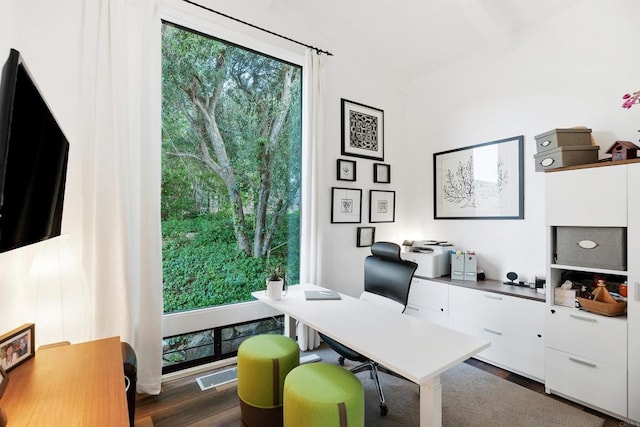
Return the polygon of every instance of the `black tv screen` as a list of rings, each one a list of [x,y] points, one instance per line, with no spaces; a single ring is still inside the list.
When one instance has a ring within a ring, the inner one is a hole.
[[[60,235],[69,146],[68,141],[31,76],[18,50],[11,49],[9,56],[2,70],[2,79],[0,85],[0,253]]]

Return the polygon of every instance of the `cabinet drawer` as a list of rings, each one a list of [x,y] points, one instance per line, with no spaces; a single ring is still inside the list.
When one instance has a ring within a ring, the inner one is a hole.
[[[444,313],[448,313],[449,309],[449,285],[443,283],[416,278],[413,277],[408,299],[408,304],[425,308]]]
[[[627,383],[625,366],[605,363],[591,359],[577,356],[557,350],[547,349],[546,356],[546,366],[545,385],[548,389],[617,414],[625,418],[627,414]]]
[[[414,305],[408,304],[404,313],[404,314],[429,321],[436,324],[447,327],[449,326],[448,317],[447,313],[443,311],[438,310],[434,310]]]
[[[546,338],[547,347],[578,355],[601,362],[610,363],[616,366],[627,366],[627,327],[626,318],[610,318],[570,308],[557,307],[548,311]]]

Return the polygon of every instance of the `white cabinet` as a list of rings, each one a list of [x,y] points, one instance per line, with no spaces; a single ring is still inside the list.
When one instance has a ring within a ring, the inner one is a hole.
[[[640,163],[628,164],[628,223],[627,237],[628,241],[628,305],[627,310],[628,336],[628,417],[640,425]]]
[[[443,326],[448,326],[449,284],[414,277],[411,284],[407,307],[406,306],[405,314],[424,319]]]
[[[632,327],[626,316],[608,317],[578,309],[555,304],[554,291],[567,278],[578,278],[583,283],[595,280],[595,275],[607,278],[608,283],[622,282],[627,279],[628,271],[609,270],[575,265],[554,265],[556,246],[556,227],[626,227],[627,241],[621,240],[629,249],[633,247],[630,236],[632,225],[627,223],[628,209],[627,178],[628,167],[624,164],[606,166],[546,173],[546,194],[547,258],[549,264],[547,273],[545,389],[549,393],[555,393],[598,409],[625,418],[632,407],[631,394],[627,395],[627,372],[628,360],[633,360],[628,353],[628,329]],[[628,252],[627,263],[632,264],[635,258]]]
[[[491,341],[491,346],[477,355],[476,357],[519,374],[544,382],[544,370],[545,350],[543,333],[544,329],[544,314],[545,306],[543,302],[455,286],[451,286],[449,294],[449,326],[453,329],[473,335],[480,336]]]

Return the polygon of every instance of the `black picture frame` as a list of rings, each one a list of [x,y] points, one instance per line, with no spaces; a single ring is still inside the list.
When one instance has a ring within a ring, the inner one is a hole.
[[[390,165],[382,163],[373,163],[373,177],[374,183],[383,183],[388,184],[391,182],[390,179]]]
[[[337,180],[342,181],[356,181],[356,161],[341,159],[337,159]]]
[[[377,190],[370,190],[369,197],[369,223],[376,223],[395,222],[395,191]]]
[[[341,154],[347,156],[351,156],[382,161],[384,160],[384,111],[380,109],[369,106],[342,98],[341,101]]]
[[[375,241],[375,227],[357,227],[357,247],[368,247],[372,246]]]
[[[362,209],[362,190],[358,189],[338,187],[331,187],[331,223],[361,223]]]
[[[29,323],[21,326],[0,336],[0,366],[7,373],[31,358],[35,356],[35,324]]]
[[[524,219],[524,135],[512,137],[433,154],[434,168],[434,219]]]
[[[2,367],[0,367],[0,396],[1,398],[6,388],[9,381],[9,377]]]

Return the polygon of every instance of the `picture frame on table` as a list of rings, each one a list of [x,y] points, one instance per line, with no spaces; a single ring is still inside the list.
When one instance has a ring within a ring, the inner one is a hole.
[[[434,219],[524,219],[524,158],[523,150],[524,136],[521,135],[433,154],[434,168]]]
[[[8,332],[0,337],[0,367],[7,373],[16,367],[20,365],[35,355],[35,324],[28,323]]]
[[[336,187],[332,187],[331,192],[331,223],[361,223],[362,193],[362,189],[357,189]]]
[[[375,227],[357,227],[357,247],[368,247],[372,246],[375,241]]]
[[[356,161],[341,159],[337,159],[337,180],[344,181],[356,181]]]
[[[395,191],[370,190],[370,195],[369,200],[370,204],[369,209],[369,222],[374,223],[395,222]]]
[[[373,165],[374,179],[373,177],[374,183],[383,183],[390,184],[390,165],[382,163],[374,163]]]
[[[342,98],[341,101],[341,155],[358,157],[382,161],[384,160],[384,111],[380,109],[372,107]]]

